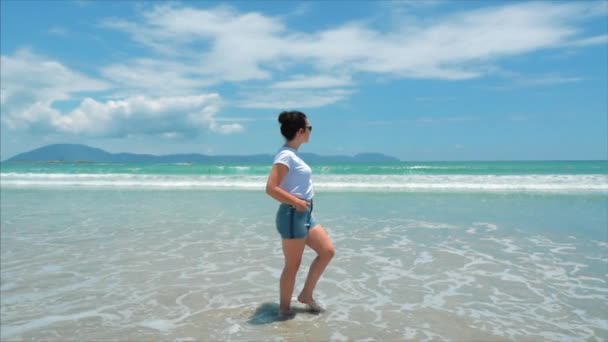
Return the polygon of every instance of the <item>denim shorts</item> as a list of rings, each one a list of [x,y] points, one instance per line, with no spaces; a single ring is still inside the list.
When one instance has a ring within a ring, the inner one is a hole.
[[[295,207],[287,204],[281,204],[277,212],[276,219],[276,226],[277,230],[283,239],[298,239],[307,237],[309,230],[317,225],[316,221],[312,215],[313,207],[312,199],[308,208],[306,211],[302,212],[297,211]]]

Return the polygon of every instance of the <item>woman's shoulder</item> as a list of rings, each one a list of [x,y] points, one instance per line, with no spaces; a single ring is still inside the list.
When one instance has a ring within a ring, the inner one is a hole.
[[[277,156],[282,155],[284,155],[297,156],[297,155],[293,148],[292,148],[284,146],[280,148],[275,155]]]
[[[274,159],[275,163],[280,162],[287,164],[287,162],[291,162],[296,159],[297,159],[297,156],[293,149],[282,147],[282,148],[278,150],[276,154]]]

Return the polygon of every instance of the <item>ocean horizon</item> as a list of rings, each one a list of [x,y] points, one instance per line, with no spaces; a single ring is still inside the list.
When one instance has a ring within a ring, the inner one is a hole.
[[[273,225],[278,204],[263,192],[270,164],[217,165],[181,163],[160,164],[138,163],[2,163],[0,177],[1,212],[0,241],[1,340],[275,340],[346,340],[495,340],[602,341],[608,339],[608,161],[553,161],[549,162],[405,162],[386,164],[348,164],[312,165],[315,188],[315,215],[336,245],[336,256],[317,286],[316,297],[327,310],[319,315],[309,314],[295,302],[296,318],[285,322],[278,322],[278,282],[282,266],[280,239]],[[306,250],[294,292],[300,290],[314,253]]]

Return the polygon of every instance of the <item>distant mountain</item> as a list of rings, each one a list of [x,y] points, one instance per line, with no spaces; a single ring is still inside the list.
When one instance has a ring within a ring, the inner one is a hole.
[[[218,155],[214,156],[199,154],[179,154],[158,156],[154,155],[126,153],[110,153],[100,149],[78,144],[56,144],[46,146],[27,152],[19,154],[4,161],[7,162],[96,162],[119,163],[174,163],[181,162],[204,163],[271,163],[274,156],[269,154],[247,155],[240,156],[232,155]],[[365,153],[352,156],[325,156],[309,153],[300,154],[308,163],[384,163],[399,162],[399,159],[379,153]]]

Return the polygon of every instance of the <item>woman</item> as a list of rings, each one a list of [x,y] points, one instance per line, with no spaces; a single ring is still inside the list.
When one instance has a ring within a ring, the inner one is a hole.
[[[296,277],[301,261],[304,249],[306,245],[316,251],[317,256],[312,263],[303,289],[298,296],[298,301],[307,305],[312,312],[320,312],[321,308],[315,301],[313,297],[313,291],[319,279],[335,253],[334,246],[327,233],[321,225],[317,224],[312,214],[314,192],[311,177],[312,170],[297,154],[298,148],[303,144],[308,142],[311,134],[312,128],[305,114],[299,111],[281,112],[278,119],[281,125],[281,132],[287,142],[277,153],[267,182],[266,193],[281,203],[276,216],[276,227],[282,238],[282,246],[285,262],[280,281],[280,314],[282,318],[291,318],[295,315],[290,309],[290,305]]]

